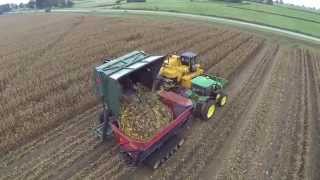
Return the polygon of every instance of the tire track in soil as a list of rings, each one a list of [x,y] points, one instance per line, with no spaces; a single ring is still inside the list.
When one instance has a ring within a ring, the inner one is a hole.
[[[308,70],[307,61],[306,57],[304,53],[301,49],[299,49],[299,53],[301,61],[302,73],[303,80],[302,83],[302,87],[304,87],[302,91],[301,105],[302,111],[301,109],[300,117],[302,124],[302,137],[300,137],[300,152],[297,171],[297,179],[304,179],[305,175],[306,153],[307,155],[307,140],[308,136],[309,120],[309,110],[308,101],[310,97],[308,94],[308,90],[310,87]]]
[[[316,80],[315,72],[317,73],[316,69],[314,69],[313,61],[308,50],[300,49],[299,48],[299,52],[301,56],[301,67],[303,67],[303,72],[304,78],[302,87],[304,87],[303,91],[303,95],[301,99],[301,103],[302,109],[300,116],[302,123],[302,135],[300,138],[300,146],[301,148],[299,152],[297,172],[297,179],[312,179],[313,176],[319,176],[319,174],[314,173],[312,165],[313,166],[315,162],[312,158],[311,149],[312,145],[313,146],[312,142],[317,143],[313,141],[313,132],[314,125],[319,123],[318,121],[319,101],[318,103],[319,92],[317,89],[318,82]]]
[[[264,175],[259,175],[265,178],[278,179],[282,178],[287,179],[293,179],[293,173],[295,168],[294,164],[296,163],[294,158],[297,152],[297,137],[297,129],[296,125],[299,121],[298,117],[299,115],[299,100],[301,89],[301,83],[300,79],[301,75],[301,70],[299,66],[299,60],[294,57],[292,50],[288,50],[285,55],[285,56],[278,60],[282,61],[279,72],[278,78],[275,74],[275,77],[279,79],[273,84],[280,84],[275,87],[280,87],[279,98],[276,98],[276,95],[272,95],[264,101],[267,101],[273,98],[273,105],[270,110],[269,114],[273,114],[274,118],[270,117],[264,119],[265,123],[271,123],[268,131],[263,131],[269,133],[264,136],[267,137],[271,136],[260,149],[265,148],[265,151],[261,151],[255,158],[256,162],[261,162],[262,166],[251,167],[252,174],[256,169]],[[278,114],[276,117],[275,113],[278,109]]]
[[[245,123],[241,124],[237,138],[232,141],[225,159],[223,164],[218,166],[220,173],[216,176],[220,179],[259,179],[278,178],[280,170],[286,173],[280,173],[281,177],[288,174],[288,168],[290,168],[290,159],[294,153],[290,153],[291,149],[290,143],[295,143],[290,140],[291,135],[290,132],[294,131],[295,122],[291,123],[288,119],[292,118],[294,120],[297,104],[295,101],[297,101],[298,89],[291,91],[293,87],[299,87],[294,75],[298,72],[297,64],[288,57],[288,52],[286,51],[276,58],[276,65],[272,70],[270,79],[262,88],[258,93],[254,102],[248,113],[241,117]],[[288,177],[285,179],[293,179]]]
[[[239,133],[241,127],[245,126],[246,122],[246,118],[245,115],[251,112],[255,109],[256,105],[254,102],[255,99],[252,99],[247,102],[250,106],[246,108],[240,116],[237,116],[238,119],[234,126],[237,126],[232,131],[229,137],[226,139],[224,144],[220,151],[218,151],[216,157],[211,160],[211,161],[203,171],[201,179],[205,179],[207,178],[211,179],[213,174],[216,174],[223,165],[224,156],[227,154],[232,144],[230,141],[235,141],[235,139]],[[241,71],[245,71],[247,69],[253,71],[253,69],[257,68],[262,65],[266,65],[267,61],[272,60],[272,54],[277,51],[271,47],[267,47],[266,45],[262,45],[260,52],[256,57],[255,60],[251,60],[251,62],[246,62],[240,65],[239,69],[232,74],[240,74],[241,77]],[[252,95],[258,99],[260,94],[259,91],[264,85],[263,83]],[[230,87],[229,85],[227,92],[234,96],[238,95],[239,92],[232,91],[229,89],[235,89],[235,87]],[[263,82],[267,82],[269,76],[265,75]],[[233,80],[243,79],[236,76],[231,76],[236,79]],[[249,76],[246,80],[246,85],[250,81]],[[251,74],[251,79],[255,75],[256,71]],[[231,84],[231,86],[237,86],[237,84]],[[269,62],[274,64],[274,59],[273,62]],[[246,65],[248,67],[242,67]],[[267,54],[271,54],[271,56]],[[272,67],[268,68],[271,69]],[[244,82],[241,83],[244,84]],[[273,64],[269,65],[270,66]]]
[[[308,172],[310,179],[320,179],[320,171],[319,173],[320,165],[320,161],[318,161],[318,157],[320,157],[320,122],[320,91],[320,65],[319,61],[320,59],[316,52],[309,51],[310,57],[311,55],[310,59],[312,62],[313,68],[312,66],[313,71],[314,89],[315,95],[314,93],[314,98],[316,102],[313,107],[314,107],[316,112],[313,120],[311,124],[312,129],[311,132],[311,140],[309,160],[310,160],[309,164],[309,168]]]

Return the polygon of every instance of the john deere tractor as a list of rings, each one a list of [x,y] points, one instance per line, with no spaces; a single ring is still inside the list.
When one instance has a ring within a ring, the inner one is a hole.
[[[213,117],[216,111],[216,105],[220,106],[221,107],[225,105],[227,101],[227,96],[223,90],[227,84],[227,80],[220,78],[216,76],[206,75],[201,75],[192,79],[192,84],[191,89],[187,89],[185,92],[185,96],[192,100],[194,107],[195,114],[199,116],[202,120],[207,120]]]

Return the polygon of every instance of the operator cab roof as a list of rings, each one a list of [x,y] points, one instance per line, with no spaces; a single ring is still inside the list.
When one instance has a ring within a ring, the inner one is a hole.
[[[198,55],[192,52],[185,52],[181,54],[181,57],[193,58],[197,56]]]

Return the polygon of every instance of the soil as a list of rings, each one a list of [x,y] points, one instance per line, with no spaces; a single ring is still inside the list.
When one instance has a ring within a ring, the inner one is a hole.
[[[259,179],[320,179],[320,124],[320,54],[304,46],[291,47],[234,29],[228,29],[203,23],[163,20],[142,20],[136,16],[130,18],[71,15],[47,15],[17,16],[0,17],[0,29],[5,29],[6,25],[17,27],[23,26],[22,30],[0,33],[1,44],[4,48],[0,48],[0,90],[1,94],[0,165],[0,179],[140,179]],[[184,133],[185,143],[175,154],[158,169],[154,171],[144,166],[133,167],[125,163],[119,156],[120,148],[113,139],[103,143],[93,134],[93,128],[97,125],[101,107],[92,94],[90,74],[93,66],[99,64],[99,59],[105,55],[116,56],[135,49],[142,49],[153,54],[179,52],[190,50],[199,53],[199,62],[203,64],[207,73],[218,74],[230,81],[226,90],[229,100],[225,107],[219,108],[214,118],[206,122],[195,119]],[[34,26],[23,23],[30,18],[49,19]],[[139,27],[137,22],[148,24],[148,27]],[[39,33],[43,39],[30,31]],[[106,36],[112,32],[114,36]]]

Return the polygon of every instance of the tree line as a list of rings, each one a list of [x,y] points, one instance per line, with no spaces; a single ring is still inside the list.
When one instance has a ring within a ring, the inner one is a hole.
[[[24,8],[35,9],[43,9],[55,7],[70,7],[74,4],[72,0],[30,0],[28,3],[24,4],[23,3],[17,4],[6,4],[0,5],[0,14],[1,14],[15,10],[20,8],[20,9]]]

